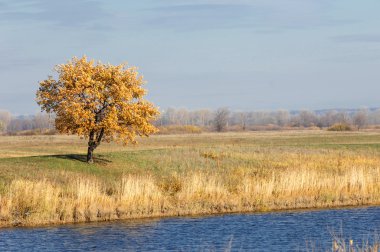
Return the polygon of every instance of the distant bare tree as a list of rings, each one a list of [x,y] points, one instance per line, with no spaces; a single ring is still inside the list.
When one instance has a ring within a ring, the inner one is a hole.
[[[188,125],[189,123],[189,112],[185,109],[183,108],[176,111],[176,117],[177,125]]]
[[[220,132],[224,130],[225,130],[228,124],[228,120],[230,112],[228,109],[229,108],[220,108],[216,110],[214,120],[214,124],[216,131]]]
[[[300,111],[298,115],[294,116],[292,119],[292,124],[295,126],[299,126],[308,127],[316,125],[318,121],[318,119],[314,112],[306,110],[302,110],[304,111]]]
[[[11,121],[12,117],[11,113],[5,110],[0,110],[0,132],[6,130],[8,126]]]
[[[199,126],[203,126],[202,127],[206,126],[210,126],[211,123],[213,119],[213,115],[211,111],[207,109],[203,109],[196,111],[197,121],[199,121]]]
[[[334,119],[334,123],[349,124],[350,122],[350,118],[346,111],[345,113],[343,110],[343,112],[339,112],[335,114]]]
[[[33,121],[34,125],[33,124],[34,129],[53,129],[54,127],[54,119],[51,115],[44,113],[38,113],[33,117]]]
[[[367,124],[368,120],[368,112],[365,110],[361,110],[357,112],[356,112],[353,117],[352,119],[353,123],[357,128],[359,130],[365,126]]]
[[[176,110],[173,108],[169,108],[164,112],[162,114],[163,120],[162,120],[164,125],[171,125],[175,124],[175,116]]]
[[[368,123],[371,124],[376,125],[380,124],[380,109],[378,109],[374,111],[370,113],[369,112],[368,119]]]
[[[13,132],[29,130],[35,129],[34,122],[33,118],[29,116],[20,116],[22,117],[12,118],[12,119],[8,125],[7,127],[7,131],[9,132]]]
[[[274,114],[270,111],[255,111],[257,112],[252,112],[248,114],[250,116],[248,116],[252,125],[265,125],[274,124],[276,123],[276,119]]]
[[[332,110],[328,111],[319,117],[319,120],[320,126],[324,127],[328,127],[332,126],[335,122],[335,118],[337,113],[335,110]]]
[[[241,130],[245,131],[248,125],[248,113],[246,112],[233,112],[230,117],[229,120],[231,125],[237,125],[239,126]]]
[[[288,124],[289,122],[289,112],[285,110],[280,110],[276,112],[275,113],[276,124],[279,126],[284,126]]]

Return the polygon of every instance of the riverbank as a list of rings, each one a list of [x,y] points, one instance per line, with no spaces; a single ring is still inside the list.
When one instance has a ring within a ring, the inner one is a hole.
[[[0,251],[28,251],[32,245],[36,251],[60,251],[83,250],[118,251],[122,250],[131,251],[145,251],[158,250],[169,251],[173,250],[194,251],[234,251],[238,250],[247,251],[332,251],[333,246],[338,251],[378,251],[379,241],[376,231],[380,224],[379,216],[380,212],[380,207],[371,207],[367,208],[348,208],[318,211],[286,211],[273,213],[243,214],[227,214],[207,216],[186,217],[150,218],[122,221],[98,222],[83,223],[79,224],[52,225],[33,228],[0,228]]]
[[[122,147],[115,145],[106,145],[99,151],[95,165],[89,165],[83,162],[81,153],[85,146],[84,142],[72,137],[57,136],[37,137],[5,137],[0,139],[0,226],[22,225],[29,226],[53,223],[63,223],[112,220],[133,218],[257,211],[264,211],[305,208],[323,208],[343,206],[380,205],[380,137],[377,132],[345,133],[334,133],[319,131],[311,132],[274,132],[212,134],[177,136],[155,136],[146,140],[137,147]]]

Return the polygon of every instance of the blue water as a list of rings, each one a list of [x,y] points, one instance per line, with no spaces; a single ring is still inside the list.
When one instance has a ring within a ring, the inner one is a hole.
[[[202,217],[186,217],[136,220],[94,223],[34,228],[12,228],[0,229],[0,251],[222,251],[231,249],[231,251],[306,251],[307,248],[316,247],[318,251],[331,248],[332,237],[331,233],[343,234],[346,239],[352,238],[356,244],[373,239],[374,235],[380,231],[380,207],[375,207],[365,208],[312,211],[294,211],[259,214],[238,214]]]

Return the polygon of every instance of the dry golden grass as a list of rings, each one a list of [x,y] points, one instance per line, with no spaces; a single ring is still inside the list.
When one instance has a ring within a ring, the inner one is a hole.
[[[73,158],[54,155],[66,152],[77,154],[83,149],[83,141],[70,137],[53,137],[48,141],[43,137],[24,143],[29,138],[9,137],[0,139],[0,148],[6,153],[13,151],[20,156],[14,157],[5,153],[0,160],[0,181],[2,186],[0,192],[0,225],[30,225],[87,221],[95,221],[143,217],[252,211],[266,211],[284,209],[347,206],[370,204],[380,204],[380,136],[375,132],[353,133],[296,132],[263,132],[259,133],[206,134],[187,136],[157,136],[145,141],[141,146],[124,148],[116,145],[104,146],[96,163],[92,166]],[[28,151],[32,157],[23,157]]]
[[[334,238],[334,240],[332,246],[332,251],[337,252],[379,252],[380,248],[380,242],[378,241],[374,241],[372,245],[368,242],[367,242],[360,244],[355,244],[353,240],[346,240],[342,238]]]

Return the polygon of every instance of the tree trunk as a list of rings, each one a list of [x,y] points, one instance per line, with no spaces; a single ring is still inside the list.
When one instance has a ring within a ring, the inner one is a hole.
[[[103,128],[96,134],[96,138],[95,136],[95,132],[93,131],[90,132],[89,137],[88,147],[87,158],[87,163],[91,164],[94,163],[93,157],[93,153],[95,149],[99,146],[104,134],[104,128]]]
[[[94,151],[96,147],[96,143],[94,139],[95,135],[95,131],[91,131],[89,135],[88,149],[87,156],[87,163],[88,163],[92,164],[93,162],[93,151]]]
[[[92,164],[94,162],[93,159],[93,154],[94,148],[91,146],[88,147],[87,158],[87,163]]]

